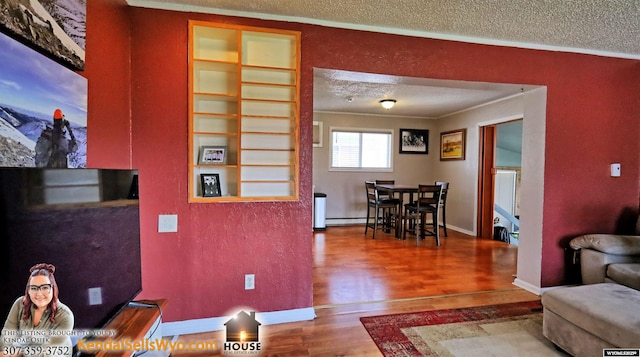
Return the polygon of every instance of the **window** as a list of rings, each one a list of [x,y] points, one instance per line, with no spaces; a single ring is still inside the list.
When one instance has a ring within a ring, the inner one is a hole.
[[[331,128],[331,169],[336,170],[341,170],[388,171],[392,171],[392,153],[391,148],[393,140],[393,130],[377,130],[355,129],[351,128],[347,129]]]

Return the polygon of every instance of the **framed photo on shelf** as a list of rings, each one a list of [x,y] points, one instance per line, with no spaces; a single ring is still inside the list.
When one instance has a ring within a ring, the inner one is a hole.
[[[443,132],[440,135],[440,161],[453,160],[465,160],[466,129],[460,129],[456,130]]]
[[[226,154],[227,148],[223,146],[200,146],[199,159],[198,164],[226,164]]]
[[[419,129],[400,129],[399,152],[401,154],[428,154],[428,140],[429,130]]]
[[[200,176],[201,180],[201,184],[203,197],[218,197],[222,196],[221,191],[220,179],[219,174],[201,174]]]

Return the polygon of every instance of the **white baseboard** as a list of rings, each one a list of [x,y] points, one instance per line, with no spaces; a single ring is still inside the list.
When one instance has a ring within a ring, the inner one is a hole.
[[[535,286],[520,279],[516,278],[513,283],[515,285],[521,288],[539,296],[541,296],[543,291],[540,287]]]
[[[162,336],[173,336],[224,330],[224,324],[230,320],[233,316],[225,316],[221,317],[216,317],[170,322],[166,322],[162,324]],[[306,308],[269,312],[256,312],[256,320],[263,325],[270,325],[291,322],[313,320],[316,316],[313,307]]]
[[[576,285],[562,285],[549,287],[545,287],[543,288],[532,285],[521,280],[516,278],[513,283],[515,285],[539,296],[541,296],[547,291],[559,288],[575,286]]]
[[[476,235],[476,232],[463,229],[459,227],[448,224],[447,227],[448,231],[450,229],[467,235],[474,236]]]

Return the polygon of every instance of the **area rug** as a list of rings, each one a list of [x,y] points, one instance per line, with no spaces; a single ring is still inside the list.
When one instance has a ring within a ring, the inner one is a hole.
[[[542,334],[542,306],[539,301],[535,301],[466,308],[441,310],[368,317],[362,317],[360,320],[384,356],[388,357],[407,356],[552,356],[564,356]]]

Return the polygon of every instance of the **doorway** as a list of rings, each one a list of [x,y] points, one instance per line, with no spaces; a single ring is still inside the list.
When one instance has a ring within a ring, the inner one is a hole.
[[[522,135],[523,119],[509,121],[480,127],[480,148],[478,218],[478,237],[486,237],[499,238],[511,244],[517,244],[519,236],[519,227],[522,167]],[[504,233],[501,237],[497,237],[500,233]]]
[[[481,127],[524,118],[523,123],[523,139],[522,201],[521,210],[523,220],[520,228],[517,277],[513,284],[535,293],[540,293],[542,250],[542,232],[544,189],[546,123],[546,108],[547,90],[545,86],[520,86],[525,90],[513,97],[521,98],[515,106],[509,105],[501,106],[499,113],[489,108],[482,117],[492,117],[501,119],[484,122],[480,115],[475,121],[466,121],[463,117],[461,124],[454,127]],[[357,204],[346,205],[360,200],[359,189],[343,184],[345,180],[349,182],[360,182],[369,175],[365,173],[352,179],[358,173],[328,172],[328,150],[326,143],[324,148],[314,148],[312,183],[324,186],[315,188],[327,193],[329,200],[327,204],[327,222],[333,214],[346,218],[331,224],[345,224],[353,222],[361,206]],[[480,212],[484,211],[478,208],[483,194],[478,189],[479,177],[467,180],[478,174],[479,163],[477,153],[467,154],[467,161],[444,164],[438,161],[436,155],[431,159],[434,167],[447,178],[462,178],[459,187],[465,187],[464,198],[471,197],[474,202],[470,204],[454,200],[450,201],[453,208],[447,211],[459,210],[461,232],[472,235],[482,235]],[[352,120],[355,113],[353,106],[358,100],[344,100],[339,94],[345,94],[343,90],[330,90],[316,84],[320,81],[314,74],[323,73],[319,68],[314,68],[313,100],[314,104],[314,120],[323,121],[323,114],[349,113],[348,121]],[[361,92],[370,95],[380,93],[385,84],[389,84],[391,75],[383,76],[387,81],[371,83],[371,74],[360,74],[370,80],[365,84],[368,90]],[[350,80],[340,88],[360,88],[362,85],[351,85],[357,76],[340,76],[341,71],[331,70],[337,76],[325,75],[327,80],[346,78]],[[467,148],[481,148],[486,146],[477,145],[481,137],[474,135],[480,131],[473,131],[473,135],[469,135]],[[493,213],[487,215],[490,222],[485,225],[487,233],[483,236],[492,237]],[[330,124],[325,122],[325,135]],[[341,120],[343,127],[346,120]],[[437,136],[438,130],[434,130]]]

